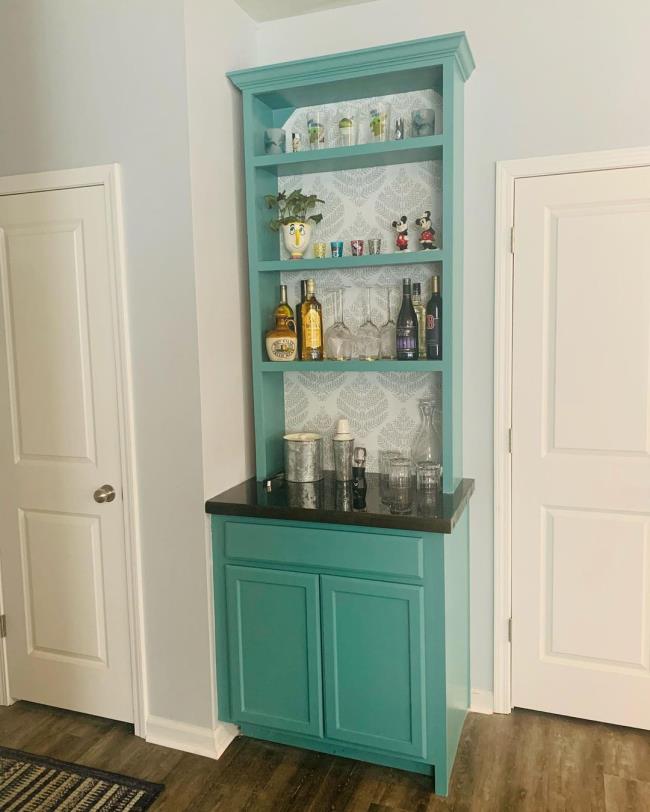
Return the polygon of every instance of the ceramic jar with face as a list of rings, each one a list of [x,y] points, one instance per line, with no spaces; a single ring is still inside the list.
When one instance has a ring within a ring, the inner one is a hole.
[[[312,230],[312,223],[298,221],[294,221],[287,224],[282,225],[282,231],[284,244],[292,259],[301,259],[305,253],[310,243]]]

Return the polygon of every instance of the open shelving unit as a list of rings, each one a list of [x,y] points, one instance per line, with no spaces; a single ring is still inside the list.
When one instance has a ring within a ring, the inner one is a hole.
[[[442,383],[443,487],[453,493],[461,477],[462,353],[462,292],[463,288],[462,205],[463,84],[475,67],[464,34],[453,34],[388,46],[282,64],[233,72],[228,76],[243,93],[244,134],[254,402],[256,445],[256,474],[258,481],[283,469],[284,399],[284,374],[301,372],[358,373],[372,372],[415,372],[440,374]],[[443,361],[307,362],[274,363],[266,360],[264,338],[277,302],[282,273],[367,268],[395,269],[396,285],[404,265],[434,264],[441,276],[443,301]],[[435,250],[323,259],[283,260],[278,236],[268,228],[269,213],[264,204],[264,195],[277,193],[280,178],[423,162],[440,161],[442,175],[440,248]],[[443,99],[443,132],[432,136],[274,155],[264,155],[264,130],[285,125],[295,109],[432,89]]]

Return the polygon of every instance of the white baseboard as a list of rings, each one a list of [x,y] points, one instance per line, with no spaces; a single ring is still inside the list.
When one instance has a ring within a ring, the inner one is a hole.
[[[218,760],[228,746],[239,734],[237,726],[227,723],[219,722],[217,728],[201,727],[151,715],[146,719],[146,741],[152,743]]]
[[[471,706],[470,711],[485,714],[494,714],[493,692],[479,689],[472,689],[471,694]]]

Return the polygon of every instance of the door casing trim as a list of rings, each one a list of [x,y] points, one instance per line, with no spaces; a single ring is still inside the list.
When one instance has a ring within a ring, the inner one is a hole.
[[[131,661],[133,714],[135,734],[144,738],[147,703],[141,551],[138,517],[138,502],[135,449],[135,425],[132,395],[133,391],[127,304],[126,261],[123,223],[124,218],[120,168],[119,163],[89,167],[0,177],[0,196],[95,186],[103,186],[107,220],[109,263],[111,270],[112,310],[115,354],[117,365],[118,410],[120,425],[120,445],[126,561],[128,612]],[[0,645],[0,704],[8,705],[11,701],[9,692],[6,645],[3,639]],[[4,611],[2,604],[1,572],[0,568],[0,611]]]
[[[509,639],[509,621],[512,616],[512,536],[511,513],[512,475],[509,429],[513,428],[513,444],[517,440],[512,422],[512,372],[514,255],[511,251],[511,236],[514,225],[515,183],[518,178],[650,166],[650,147],[636,147],[616,150],[580,153],[496,162],[495,239],[494,365],[494,499],[493,508],[494,532],[494,712],[510,713],[512,708],[511,663],[512,648]]]

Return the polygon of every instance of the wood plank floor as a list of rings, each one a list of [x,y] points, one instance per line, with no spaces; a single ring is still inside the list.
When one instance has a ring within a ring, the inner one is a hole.
[[[132,735],[130,725],[21,702],[9,708],[0,708],[0,745],[28,751],[165,784],[167,788],[152,810],[210,812],[433,812],[444,810],[556,812],[632,812],[650,810],[650,733],[630,729],[519,710],[507,716],[470,714],[467,720],[447,800],[432,795],[429,779],[421,776],[245,738],[236,739],[218,762],[149,744]]]

